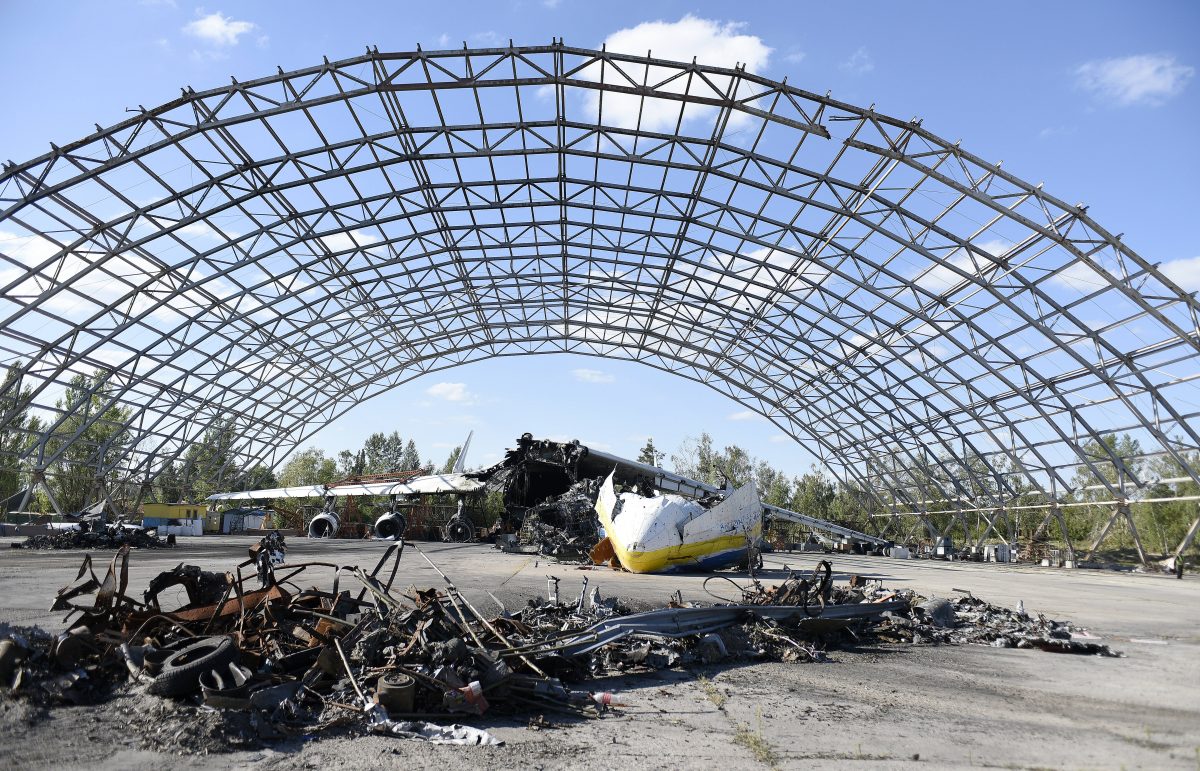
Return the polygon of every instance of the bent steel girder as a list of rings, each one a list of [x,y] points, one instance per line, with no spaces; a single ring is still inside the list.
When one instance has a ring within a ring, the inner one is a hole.
[[[276,463],[305,438],[358,403],[422,375],[490,357],[564,352],[637,361],[713,387],[807,444],[838,478],[869,489],[883,506],[919,511],[927,500],[983,496],[999,505],[1019,479],[1038,490],[1070,490],[1075,468],[1111,465],[1138,484],[1127,462],[1100,443],[1095,459],[1084,448],[1110,432],[1131,432],[1149,454],[1171,455],[1196,479],[1185,454],[1200,445],[1195,367],[1200,339],[1196,300],[1087,215],[921,127],[746,72],[554,45],[367,55],[202,92],[186,90],[180,98],[27,163],[6,165],[0,179],[0,348],[8,365],[19,363],[31,395],[2,421],[28,406],[44,418],[19,459],[38,470],[62,461],[109,405],[131,407],[124,447],[92,447],[89,463],[102,473],[140,481],[154,477],[212,425],[233,421],[240,467]],[[73,376],[106,372],[99,408],[76,420],[92,399],[64,404],[61,391]]]

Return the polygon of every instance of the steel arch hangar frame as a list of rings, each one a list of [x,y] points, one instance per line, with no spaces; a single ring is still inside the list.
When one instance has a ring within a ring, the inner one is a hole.
[[[132,406],[123,448],[89,447],[97,478],[147,483],[217,420],[233,421],[244,466],[275,463],[317,428],[370,397],[427,373],[490,357],[564,352],[633,360],[708,385],[763,415],[817,454],[834,475],[869,492],[884,511],[924,514],[934,500],[999,512],[1018,490],[1040,490],[1051,500],[1070,489],[1075,467],[1090,466],[1116,501],[1145,484],[1110,450],[1093,457],[1081,448],[1115,430],[1134,433],[1147,455],[1170,455],[1191,481],[1196,478],[1198,302],[1085,213],[925,130],[919,121],[895,119],[746,72],[569,47],[559,42],[543,46],[366,55],[205,91],[193,92],[26,163],[6,165],[0,178],[0,350],[8,364],[19,362],[28,398],[8,399],[6,420],[28,405],[47,417],[20,457],[37,478],[73,445],[77,451],[108,404]],[[73,376],[106,371],[95,399],[63,403],[63,389]]]

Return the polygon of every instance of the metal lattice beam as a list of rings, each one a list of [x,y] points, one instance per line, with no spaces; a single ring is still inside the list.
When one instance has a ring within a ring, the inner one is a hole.
[[[45,418],[19,459],[39,473],[82,445],[89,469],[145,483],[217,421],[233,420],[244,464],[275,464],[300,441],[356,404],[421,375],[489,357],[563,352],[633,360],[707,385],[757,411],[815,451],[835,475],[869,490],[883,507],[922,511],[926,501],[990,495],[998,509],[1016,487],[1069,491],[1075,467],[1109,464],[1137,484],[1123,457],[1092,457],[1081,448],[1113,431],[1132,432],[1147,452],[1171,456],[1198,482],[1187,453],[1199,447],[1196,369],[1200,332],[1197,300],[1075,207],[932,134],[916,121],[901,121],[746,72],[555,45],[391,54],[378,52],[202,92],[186,90],[179,99],[0,173],[0,357],[21,367],[30,396],[0,421],[29,406]],[[124,450],[88,445],[89,430],[109,406],[132,406]],[[107,371],[103,390],[69,405],[61,394],[73,377]]]

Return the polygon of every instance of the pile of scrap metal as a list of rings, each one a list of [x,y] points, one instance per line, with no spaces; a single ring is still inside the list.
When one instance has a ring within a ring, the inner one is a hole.
[[[527,508],[524,512],[519,531],[511,535],[496,535],[496,547],[511,552],[537,554],[566,562],[585,562],[600,538],[600,524],[594,507],[600,481],[585,479],[574,484],[564,493]]]
[[[609,469],[593,468],[588,448],[575,441],[567,443],[534,439],[531,433],[525,433],[517,440],[516,447],[508,449],[499,463],[469,475],[484,482],[487,492],[501,491],[504,508],[500,523],[507,532],[519,532],[527,514],[536,506],[570,493],[573,487],[582,480],[601,478]]]
[[[69,631],[59,635],[12,635],[0,645],[0,679],[9,693],[49,703],[100,701],[122,687],[220,709],[239,725],[252,725],[260,741],[336,728],[451,743],[499,743],[486,731],[448,722],[495,714],[597,716],[617,705],[613,696],[569,685],[601,675],[728,659],[817,660],[834,633],[907,608],[903,600],[822,606],[813,592],[787,594],[788,604],[738,603],[722,605],[672,604],[638,614],[584,584],[577,597],[559,598],[556,578],[547,599],[537,598],[517,612],[485,616],[430,562],[446,582],[442,589],[394,591],[392,585],[405,544],[393,544],[372,570],[321,563],[275,565],[258,558],[274,545],[261,543],[235,571],[221,573],[183,564],[156,577],[139,600],[128,591],[128,548],[117,553],[102,580],[93,573],[90,557],[84,560],[76,584],[60,591],[52,608],[69,611]],[[331,591],[298,587],[300,574],[320,567],[333,572]],[[181,587],[188,599],[180,608],[164,608],[167,588]],[[261,575],[243,575],[243,567],[270,565]],[[355,591],[342,586],[353,578]]]
[[[1006,648],[1035,648],[1051,652],[1117,657],[1122,655],[1083,628],[1066,622],[1049,619],[1044,614],[1028,614],[1021,603],[1014,609],[997,606],[966,593],[954,599],[924,597],[911,590],[888,591],[879,583],[853,576],[849,586],[832,589],[830,600],[834,604],[902,600],[903,609],[882,614],[878,623],[871,626],[867,634],[879,643],[964,644]]]
[[[134,548],[167,548],[175,545],[174,537],[161,538],[156,535],[155,528],[146,528],[121,522],[107,524],[96,521],[83,520],[77,524],[57,529],[53,532],[31,535],[23,542],[11,544],[12,548],[67,550],[79,549],[96,550],[110,550],[128,546]]]

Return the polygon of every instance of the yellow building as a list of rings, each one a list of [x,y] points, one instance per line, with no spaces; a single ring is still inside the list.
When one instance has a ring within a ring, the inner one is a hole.
[[[218,514],[214,526],[210,527],[210,523],[206,508],[203,504],[184,503],[144,503],[143,508],[143,523],[147,520],[153,520],[152,524],[159,524],[161,520],[187,520],[204,519],[203,528],[205,532],[220,532],[220,518]]]

